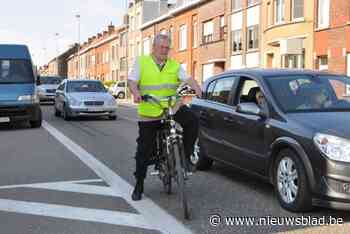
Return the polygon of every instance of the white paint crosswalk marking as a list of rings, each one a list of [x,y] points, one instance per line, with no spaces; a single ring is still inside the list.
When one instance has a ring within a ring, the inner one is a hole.
[[[45,121],[43,121],[43,127],[69,150],[91,169],[110,186],[113,191],[124,199],[142,215],[153,230],[158,230],[163,233],[180,234],[193,233],[180,222],[170,215],[151,200],[145,196],[143,200],[135,202],[131,200],[130,195],[132,191],[132,186],[104,164],[98,160],[96,158],[52,126]]]
[[[83,221],[96,222],[117,225],[123,226],[140,228],[152,230],[153,228],[142,215],[135,214],[123,212],[112,211],[97,209],[92,209],[59,205],[31,202],[25,202],[16,200],[0,199],[0,211],[21,213],[23,214],[38,215],[47,217],[51,217],[67,219]]]

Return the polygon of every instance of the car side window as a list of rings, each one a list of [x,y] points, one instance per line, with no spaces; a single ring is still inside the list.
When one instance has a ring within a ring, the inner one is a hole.
[[[215,84],[215,86],[211,95],[209,99],[210,100],[221,103],[225,104],[229,104],[228,103],[232,89],[234,83],[234,79],[233,77],[230,77],[226,78],[222,78],[217,80]]]
[[[64,84],[66,83],[61,83],[63,84],[60,84],[58,88],[57,89],[57,90],[62,91],[64,90]]]
[[[214,88],[215,86],[216,80],[212,81],[208,86],[206,91],[206,95],[205,98],[210,100],[213,93]]]
[[[125,83],[123,82],[121,83],[120,84],[119,82],[118,87],[125,87]]]

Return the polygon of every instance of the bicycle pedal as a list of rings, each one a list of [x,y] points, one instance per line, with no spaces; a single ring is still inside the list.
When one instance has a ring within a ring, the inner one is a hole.
[[[158,171],[153,171],[149,174],[152,176],[157,176],[161,173]]]

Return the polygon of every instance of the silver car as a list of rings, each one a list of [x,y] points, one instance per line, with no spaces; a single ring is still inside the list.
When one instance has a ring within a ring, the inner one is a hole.
[[[44,101],[54,101],[55,99],[55,93],[58,86],[64,79],[65,78],[53,76],[40,76],[40,84],[38,87],[38,95],[41,102]]]
[[[56,91],[55,102],[55,116],[62,116],[65,120],[69,120],[73,117],[86,116],[104,116],[108,117],[112,120],[115,120],[117,118],[116,111],[117,107],[115,99],[112,95],[107,92],[101,81],[95,80],[64,80],[59,86]]]

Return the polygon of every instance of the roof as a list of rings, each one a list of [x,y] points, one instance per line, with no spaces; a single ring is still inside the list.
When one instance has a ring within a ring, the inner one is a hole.
[[[229,70],[219,75],[228,74],[242,73],[257,76],[264,77],[264,78],[280,76],[293,75],[327,75],[325,74],[332,75],[340,75],[338,74],[333,74],[322,71],[311,70],[301,69],[273,69],[253,68],[245,68],[247,69]]]
[[[28,47],[26,45],[12,44],[0,44],[0,58],[5,59],[26,59],[30,60],[31,58]]]

